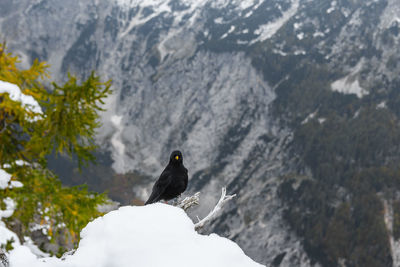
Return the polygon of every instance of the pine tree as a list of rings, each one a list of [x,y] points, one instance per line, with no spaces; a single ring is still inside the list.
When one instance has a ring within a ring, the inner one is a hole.
[[[85,186],[71,187],[64,187],[56,175],[47,168],[46,157],[52,154],[65,154],[78,159],[80,165],[94,161],[93,151],[96,147],[94,140],[95,130],[100,125],[98,112],[102,110],[103,99],[109,96],[111,81],[101,82],[99,77],[93,72],[84,82],[79,83],[76,77],[69,75],[66,83],[62,85],[51,83],[46,63],[35,60],[29,69],[21,70],[17,65],[19,58],[6,51],[5,45],[0,45],[0,81],[7,82],[18,86],[24,95],[30,96],[40,104],[41,110],[31,108],[14,99],[7,93],[0,93],[0,168],[13,175],[10,181],[17,180],[22,183],[22,187],[14,188],[8,187],[0,191],[1,204],[4,209],[4,199],[11,198],[16,202],[17,207],[12,217],[6,220],[7,225],[14,225],[18,222],[20,230],[16,232],[21,239],[25,236],[29,236],[32,230],[32,226],[39,223],[45,230],[48,236],[53,240],[61,233],[70,239],[75,245],[79,237],[79,231],[92,219],[102,214],[97,209],[99,204],[107,203],[106,195],[89,192]],[[51,88],[46,88],[44,84],[51,84]]]

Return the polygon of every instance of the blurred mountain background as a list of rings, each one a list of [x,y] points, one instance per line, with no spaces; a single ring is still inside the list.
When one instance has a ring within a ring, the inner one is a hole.
[[[85,79],[94,68],[103,78],[113,80],[113,95],[108,98],[97,138],[100,148],[96,153],[98,164],[78,172],[76,163],[59,157],[50,159],[50,164],[67,185],[88,184],[91,189],[101,192],[108,190],[110,197],[124,204],[136,204],[146,199],[154,182],[167,162],[169,154],[174,149],[182,149],[185,165],[189,171],[189,193],[202,191],[202,206],[194,212],[203,216],[219,197],[221,187],[227,185],[229,193],[237,193],[237,198],[205,232],[212,230],[235,241],[253,259],[268,266],[400,266],[400,254],[400,2],[396,0],[155,0],[68,0],[1,0],[0,5],[0,39],[6,41],[8,49],[22,58],[21,66],[28,66],[36,59],[48,61],[52,77],[59,81],[65,81],[69,72]]]

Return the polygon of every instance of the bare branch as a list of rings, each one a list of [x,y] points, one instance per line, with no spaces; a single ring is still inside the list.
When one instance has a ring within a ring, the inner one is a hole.
[[[198,192],[193,195],[194,196],[187,197],[178,203],[176,206],[181,208],[186,211],[190,208],[199,204],[199,198],[200,192]]]
[[[202,228],[207,223],[211,221],[216,217],[217,217],[217,214],[227,202],[236,196],[236,194],[232,195],[226,195],[226,188],[224,187],[223,186],[221,196],[218,202],[212,211],[205,217],[197,223],[195,225],[195,230],[198,230]]]

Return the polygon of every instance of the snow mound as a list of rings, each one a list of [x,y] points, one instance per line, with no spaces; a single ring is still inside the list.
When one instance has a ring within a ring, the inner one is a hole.
[[[255,267],[264,266],[255,262],[245,255],[238,245],[227,239],[214,234],[206,236],[198,234],[194,229],[194,224],[182,209],[163,204],[153,204],[148,206],[136,207],[123,207],[91,222],[81,232],[81,240],[78,248],[73,255],[66,256],[64,260],[53,258],[46,258],[38,259],[26,247],[21,246],[11,252],[10,257],[11,267],[37,267],[41,266],[62,267],[70,266],[79,267],[129,267],[133,266],[148,267],[205,267]]]

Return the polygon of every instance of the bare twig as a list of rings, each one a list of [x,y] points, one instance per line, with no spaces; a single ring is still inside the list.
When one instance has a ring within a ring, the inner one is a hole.
[[[199,204],[199,198],[200,192],[198,192],[193,195],[194,196],[187,197],[178,203],[176,206],[181,208],[186,211],[190,208]]]
[[[198,230],[202,228],[207,223],[211,221],[216,217],[217,217],[217,214],[227,202],[237,195],[236,194],[232,195],[226,195],[226,188],[224,187],[223,186],[221,196],[218,202],[212,211],[205,217],[201,220],[195,224],[195,229]]]

